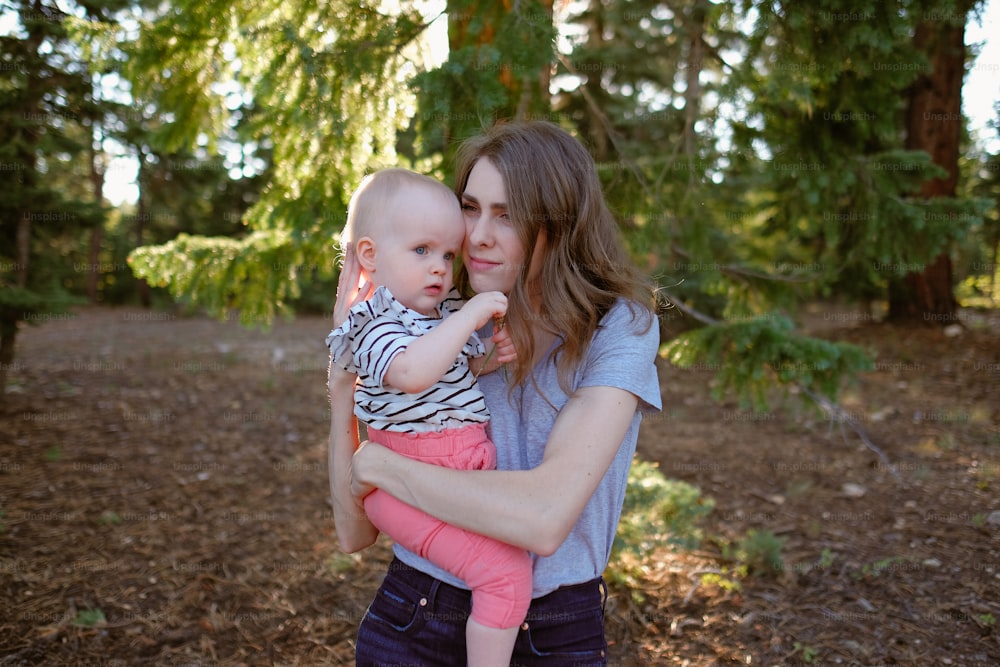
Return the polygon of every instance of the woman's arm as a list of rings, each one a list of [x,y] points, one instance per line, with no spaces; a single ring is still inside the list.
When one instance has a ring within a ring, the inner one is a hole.
[[[630,425],[639,399],[626,390],[603,385],[579,389],[562,408],[549,436],[542,462],[534,469],[522,471],[460,471],[418,462],[398,455],[378,445],[366,444],[354,457],[354,491],[360,494],[377,487],[443,521],[526,549],[543,556],[553,554],[566,538],[612,462]]]
[[[328,386],[329,390],[331,421],[328,458],[329,478],[335,525],[338,540],[342,549],[349,553],[361,550],[375,542],[380,532],[369,521],[361,501],[351,493],[351,484],[353,456],[359,445],[358,424],[353,412],[353,394],[356,376],[331,364]]]
[[[377,539],[379,531],[369,521],[360,500],[351,493],[353,456],[359,447],[358,424],[353,412],[355,387],[357,376],[342,369],[331,361],[328,378],[331,426],[329,440],[328,467],[335,526],[341,548],[350,553],[360,550],[372,544]],[[346,321],[350,308],[370,297],[372,289],[371,282],[363,282],[361,268],[354,254],[352,245],[347,243],[338,283],[337,296],[333,311],[334,328]]]

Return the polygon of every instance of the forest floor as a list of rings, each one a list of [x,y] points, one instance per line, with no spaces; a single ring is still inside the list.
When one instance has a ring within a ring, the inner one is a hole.
[[[133,309],[85,308],[22,330],[0,418],[0,665],[351,665],[355,630],[390,557],[385,541],[357,555],[343,555],[335,541],[326,474],[325,337],[329,324],[318,316],[277,323],[269,332],[245,330],[234,323]],[[844,390],[840,403],[886,455],[888,464],[849,430],[804,409],[794,396],[773,402],[772,412],[749,411],[709,398],[710,369],[681,370],[660,362],[665,412],[644,423],[638,451],[670,477],[696,485],[715,508],[701,523],[706,539],[696,551],[658,551],[635,588],[614,587],[607,606],[612,665],[1000,665],[1000,421],[1000,314],[963,312],[961,334],[948,337],[940,327],[893,327],[817,306],[801,323],[819,336],[856,343],[870,352],[877,366]],[[766,546],[771,534],[772,566],[741,573],[732,544]]]

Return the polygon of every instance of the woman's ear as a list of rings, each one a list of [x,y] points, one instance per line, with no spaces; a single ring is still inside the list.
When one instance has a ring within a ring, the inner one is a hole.
[[[359,263],[363,269],[369,276],[374,274],[375,270],[375,261],[376,245],[374,240],[369,237],[365,236],[359,239],[354,245],[355,253]]]

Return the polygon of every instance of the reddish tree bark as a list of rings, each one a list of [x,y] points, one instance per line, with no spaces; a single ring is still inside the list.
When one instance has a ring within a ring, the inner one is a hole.
[[[962,7],[962,20],[926,20],[918,25],[914,38],[914,46],[929,57],[930,70],[918,76],[911,89],[907,111],[907,128],[906,149],[927,151],[934,163],[948,171],[946,177],[925,182],[919,194],[924,198],[955,197],[958,174],[958,162],[962,123],[961,98],[966,52],[964,41],[965,20],[969,7]],[[952,262],[946,249],[920,273],[914,272],[891,284],[889,291],[889,318],[896,320],[920,320],[930,323],[946,323],[955,321],[958,307],[953,290]]]

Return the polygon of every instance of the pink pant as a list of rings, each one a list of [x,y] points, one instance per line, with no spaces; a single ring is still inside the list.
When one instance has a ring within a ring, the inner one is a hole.
[[[366,512],[373,524],[399,544],[463,580],[472,591],[472,618],[483,625],[495,628],[509,628],[521,624],[531,601],[532,585],[532,561],[525,550],[445,523],[400,501],[384,491],[376,490],[363,499]],[[450,468],[468,470],[496,468],[495,447],[486,436],[484,424],[474,424],[461,428],[432,433],[408,434],[369,429],[368,438],[410,458]]]

